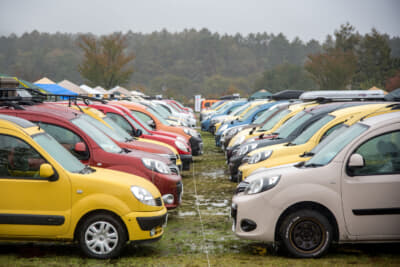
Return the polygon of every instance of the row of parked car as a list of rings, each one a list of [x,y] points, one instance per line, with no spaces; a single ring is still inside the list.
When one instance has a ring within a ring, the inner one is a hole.
[[[77,240],[86,255],[97,258],[108,258],[117,256],[127,241],[138,242],[156,240],[163,235],[163,227],[167,221],[167,209],[177,208],[181,202],[183,187],[180,170],[189,169],[192,157],[202,153],[203,145],[200,134],[191,127],[181,126],[195,121],[192,110],[173,100],[143,101],[139,102],[123,101],[99,101],[85,97],[50,96],[31,89],[20,88],[17,81],[0,81],[3,86],[0,90],[0,193],[0,239],[38,239]],[[47,101],[56,98],[60,101]]]
[[[215,134],[216,145],[221,147],[225,153],[231,180],[239,182],[232,200],[231,214],[233,221],[232,228],[236,235],[242,238],[272,243],[294,257],[319,257],[327,252],[332,242],[342,243],[369,242],[400,242],[400,89],[398,89],[385,96],[383,91],[345,91],[283,92],[274,96],[269,100],[260,100],[249,102],[241,99],[217,102],[209,109],[202,112],[202,130],[207,130]]]

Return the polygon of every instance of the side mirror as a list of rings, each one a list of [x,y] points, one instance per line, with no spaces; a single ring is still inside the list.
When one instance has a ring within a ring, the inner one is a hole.
[[[148,122],[147,120],[147,124],[154,129],[155,127],[155,122],[153,120],[149,120]]]
[[[86,152],[87,148],[86,150],[86,146],[85,143],[81,142],[79,142],[75,144],[74,149],[77,152]]]
[[[356,154],[352,154],[349,160],[348,167],[352,169],[362,167],[365,165],[364,161],[364,157],[363,159],[362,155],[355,153]]]
[[[135,130],[134,131],[134,136],[136,137],[140,137],[143,133],[141,129],[137,129]]]
[[[39,174],[39,176],[43,178],[47,178],[50,181],[56,181],[58,178],[54,171],[53,167],[49,164],[48,163],[44,163],[40,165]]]

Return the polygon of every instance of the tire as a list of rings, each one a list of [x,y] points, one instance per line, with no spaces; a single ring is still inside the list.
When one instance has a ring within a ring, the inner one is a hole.
[[[79,229],[78,236],[79,244],[81,249],[88,257],[100,259],[105,259],[118,257],[124,247],[127,240],[127,235],[123,224],[119,220],[108,214],[100,213],[102,214],[96,214],[91,216],[85,220]]]
[[[327,252],[332,242],[332,235],[333,231],[330,223],[326,217],[319,212],[314,210],[303,209],[298,211],[293,212],[286,216],[280,227],[279,236],[282,247],[290,256],[301,258],[315,258],[320,257]]]

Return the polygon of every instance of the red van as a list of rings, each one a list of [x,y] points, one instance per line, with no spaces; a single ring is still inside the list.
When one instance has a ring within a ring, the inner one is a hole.
[[[0,107],[0,113],[20,117],[35,122],[48,133],[52,136],[85,164],[92,166],[122,171],[143,177],[153,182],[158,188],[163,196],[166,208],[175,208],[181,203],[181,195],[183,186],[181,177],[177,168],[168,158],[159,156],[155,154],[120,147],[101,131],[92,124],[85,117],[89,115],[83,114],[79,111],[52,103],[37,103],[32,105],[33,101],[29,106],[22,103],[16,103]]]
[[[136,121],[127,114],[117,107],[112,105],[102,104],[89,104],[89,106],[97,109],[101,111],[106,114],[106,118],[111,119],[127,132],[132,133],[131,135],[134,136],[157,141],[165,143],[172,146],[177,150],[182,161],[184,170],[189,170],[192,159],[191,149],[187,142],[179,140],[179,138],[175,138],[163,135],[157,134],[157,130],[153,133],[141,126],[141,124]]]

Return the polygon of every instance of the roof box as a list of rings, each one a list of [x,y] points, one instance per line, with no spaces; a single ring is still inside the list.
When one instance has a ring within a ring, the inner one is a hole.
[[[275,100],[281,100],[298,99],[304,92],[305,91],[297,90],[286,90],[279,92],[272,95],[271,98]]]
[[[394,90],[386,95],[385,98],[386,101],[400,101],[400,88],[398,88]]]
[[[353,100],[358,100],[362,99],[371,100],[383,100],[385,95],[383,90],[328,90],[324,91],[314,91],[304,92],[300,97],[301,100],[306,101],[313,101],[334,100],[338,101]]]

